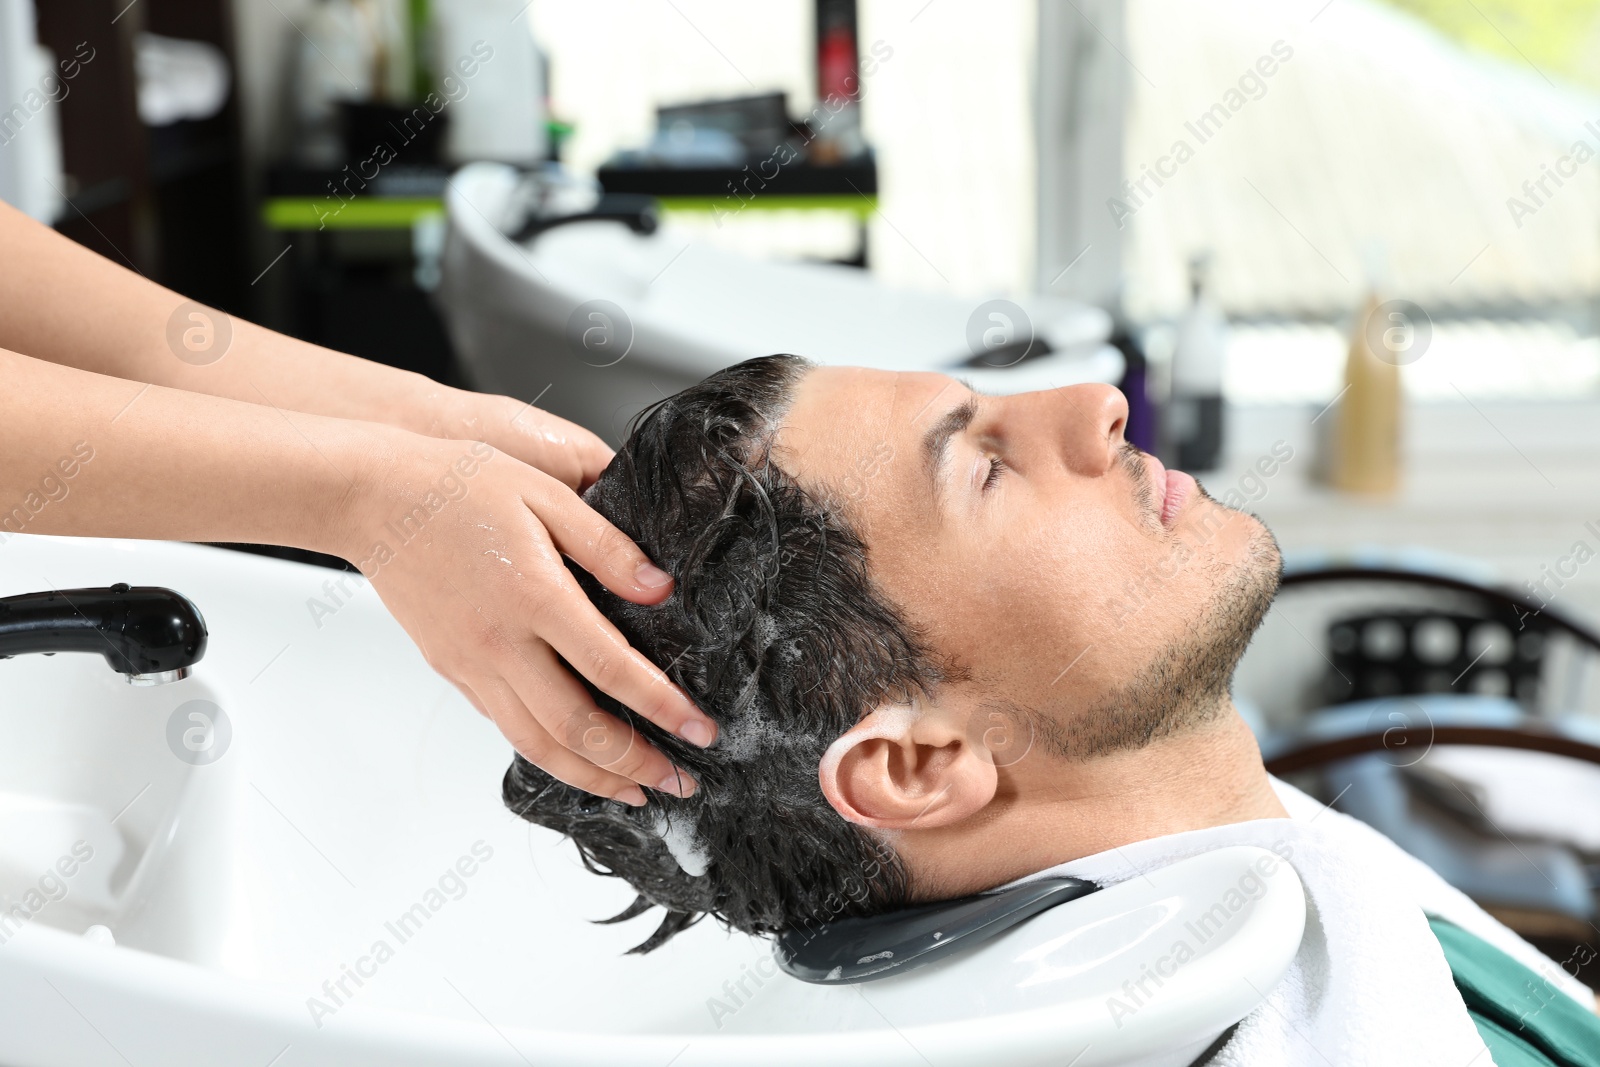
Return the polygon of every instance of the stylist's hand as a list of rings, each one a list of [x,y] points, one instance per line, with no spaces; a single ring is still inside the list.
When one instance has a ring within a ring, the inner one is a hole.
[[[416,427],[429,436],[448,439],[485,442],[507,455],[533,467],[579,491],[593,482],[612,458],[612,450],[595,434],[573,423],[511,397],[460,390],[433,384]]]
[[[671,578],[651,564],[635,544],[585,504],[568,486],[592,482],[610,453],[591,433],[518,403],[491,416],[528,426],[521,434],[501,429],[526,457],[546,467],[549,474],[480,441],[439,439],[388,430],[366,459],[342,518],[346,557],[357,565],[430,663],[492,721],[524,757],[567,784],[636,805],[645,802],[639,784],[687,796],[696,784],[626,724],[599,709],[580,683],[558,662],[557,653],[600,689],[645,718],[697,745],[712,743],[716,727],[658,668],[633,649],[579,588],[561,559],[568,555],[614,593],[635,603],[654,604],[670,595]],[[486,412],[506,398],[486,398]]]

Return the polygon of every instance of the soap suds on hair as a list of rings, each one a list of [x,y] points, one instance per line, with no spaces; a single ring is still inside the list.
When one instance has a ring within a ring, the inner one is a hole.
[[[652,826],[653,830],[662,840],[669,852],[682,870],[693,878],[703,876],[709,868],[710,861],[705,851],[698,846],[694,839],[694,829],[687,819],[680,818],[676,823],[661,813],[656,812]]]
[[[776,712],[770,699],[752,686],[747,692],[740,714],[725,720],[719,725],[718,752],[733,763],[753,763],[765,753],[775,749],[818,745],[820,740],[816,731],[805,729],[797,724],[785,724]]]

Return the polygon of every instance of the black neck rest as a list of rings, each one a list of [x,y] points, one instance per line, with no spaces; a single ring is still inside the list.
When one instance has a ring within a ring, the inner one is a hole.
[[[795,978],[818,984],[839,984],[869,981],[902,973],[981,944],[1049,908],[1084,896],[1100,888],[1094,883],[1070,877],[1050,877],[1004,889],[873,916],[843,918],[809,929],[792,928],[777,936],[774,953],[781,969]]]

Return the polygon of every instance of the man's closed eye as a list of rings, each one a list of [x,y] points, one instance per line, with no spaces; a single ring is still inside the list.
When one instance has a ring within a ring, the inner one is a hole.
[[[998,482],[1003,472],[1008,469],[1004,460],[997,456],[990,458],[988,473],[981,489],[986,492],[994,487]]]

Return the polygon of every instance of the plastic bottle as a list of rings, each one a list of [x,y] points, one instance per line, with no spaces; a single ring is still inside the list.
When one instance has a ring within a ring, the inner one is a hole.
[[[815,138],[810,147],[811,163],[834,164],[858,157],[865,150],[859,106],[861,93],[856,0],[821,0],[816,5],[817,94],[819,101],[813,122]]]
[[[1181,322],[1172,356],[1170,400],[1162,421],[1166,436],[1166,455],[1180,470],[1205,472],[1219,466],[1224,440],[1223,372],[1227,341],[1227,321],[1210,291],[1208,255],[1194,256],[1190,263],[1191,303]]]
[[[1392,359],[1381,358],[1373,351],[1370,326],[1382,303],[1373,289],[1355,323],[1346,364],[1344,391],[1339,399],[1328,470],[1329,481],[1336,489],[1365,494],[1386,494],[1395,491],[1400,481],[1400,443],[1402,397],[1399,365]],[[1381,322],[1375,328],[1386,328]]]

